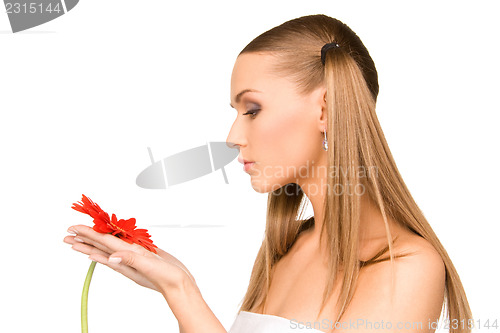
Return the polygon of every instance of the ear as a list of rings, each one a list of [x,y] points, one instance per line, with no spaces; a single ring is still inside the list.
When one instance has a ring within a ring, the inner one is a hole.
[[[318,122],[318,130],[322,132],[327,128],[327,115],[328,113],[326,99],[326,87],[321,86],[313,92],[313,96],[315,108],[318,112],[316,113]]]

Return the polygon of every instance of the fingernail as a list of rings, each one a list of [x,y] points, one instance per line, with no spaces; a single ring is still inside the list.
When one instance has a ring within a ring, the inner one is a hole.
[[[122,259],[119,257],[109,257],[108,260],[109,263],[120,263]]]
[[[83,243],[84,241],[80,238],[78,236],[74,237],[74,239],[75,241]]]
[[[75,235],[77,234],[76,230],[70,227],[67,231],[69,233]]]

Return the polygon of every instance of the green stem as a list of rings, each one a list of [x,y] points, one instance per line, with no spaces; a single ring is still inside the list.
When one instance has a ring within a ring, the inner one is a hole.
[[[96,266],[96,262],[92,261],[88,270],[83,289],[81,303],[81,321],[82,333],[88,333],[87,307],[88,301],[88,293],[90,284],[95,266]]]

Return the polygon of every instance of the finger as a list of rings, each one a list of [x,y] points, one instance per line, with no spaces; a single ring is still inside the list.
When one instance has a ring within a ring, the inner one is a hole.
[[[74,238],[74,236],[67,236],[62,240],[66,243],[69,244],[73,244],[75,243]]]
[[[109,255],[105,255],[98,253],[93,254],[89,255],[89,259],[90,259],[93,261],[95,261],[104,265],[111,267],[108,263],[108,259]]]
[[[68,232],[72,232],[72,231],[76,234],[77,240],[79,239],[87,243],[99,248],[104,251],[110,250],[106,252],[113,252],[117,250],[111,250],[111,247],[109,243],[118,240],[117,237],[108,234],[104,234],[97,232],[90,227],[83,225],[75,225],[68,228]],[[103,238],[105,235],[113,237],[113,239]]]
[[[114,250],[100,243],[86,237],[78,235],[79,236],[74,236],[72,240],[73,244],[85,244],[89,245],[109,254],[114,252]]]
[[[169,264],[163,261],[160,256],[151,252],[147,251],[141,255],[132,251],[117,251],[119,252],[112,253],[108,259],[108,263],[112,263],[129,266],[137,270],[141,274],[146,277],[160,290],[166,290],[172,287],[177,287],[180,282],[186,277],[186,273],[179,267],[173,264]]]
[[[159,256],[151,252],[146,253],[142,254],[142,255],[132,251],[119,251],[112,253],[108,259],[108,263],[131,267],[138,271],[145,276],[150,277],[150,273],[162,263],[160,258],[158,261]]]
[[[112,269],[129,278],[138,284],[145,287],[158,291],[155,285],[154,285],[143,276],[135,269],[126,265],[117,264],[117,263],[108,262],[108,257],[110,256],[99,254],[101,253],[96,253],[89,256],[89,259],[100,263],[107,266]]]
[[[142,253],[147,250],[140,246],[136,244],[131,244],[124,241],[116,236],[110,234],[106,234],[97,232],[90,227],[83,225],[74,225],[76,226],[71,226],[68,230],[72,229],[77,233],[77,237],[94,246],[104,251],[109,253],[118,251],[123,250],[131,250],[137,252]]]
[[[67,236],[62,240],[66,243],[71,245],[76,244],[80,244],[87,243],[80,238],[82,237],[74,236]],[[87,241],[90,242],[90,240]],[[110,253],[112,252],[111,250]],[[88,244],[90,244],[89,242]]]
[[[159,256],[153,253],[148,251],[145,253],[139,254],[133,251],[125,250],[121,250],[123,251],[118,251],[111,254],[109,258],[109,262],[116,263],[120,263],[134,268],[138,270],[146,270],[150,268],[152,263],[152,259],[160,258]]]
[[[75,242],[72,246],[72,249],[87,255],[92,255],[94,254],[102,256],[106,258],[106,262],[110,254],[109,252],[105,252],[99,249],[87,244]]]

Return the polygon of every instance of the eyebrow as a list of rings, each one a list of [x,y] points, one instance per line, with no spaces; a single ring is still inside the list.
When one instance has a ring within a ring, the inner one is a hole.
[[[251,89],[245,89],[236,95],[235,100],[236,103],[239,103],[242,96],[244,94],[248,92],[260,92],[258,93],[262,92],[257,90]],[[230,103],[229,105],[233,108],[235,107]]]

